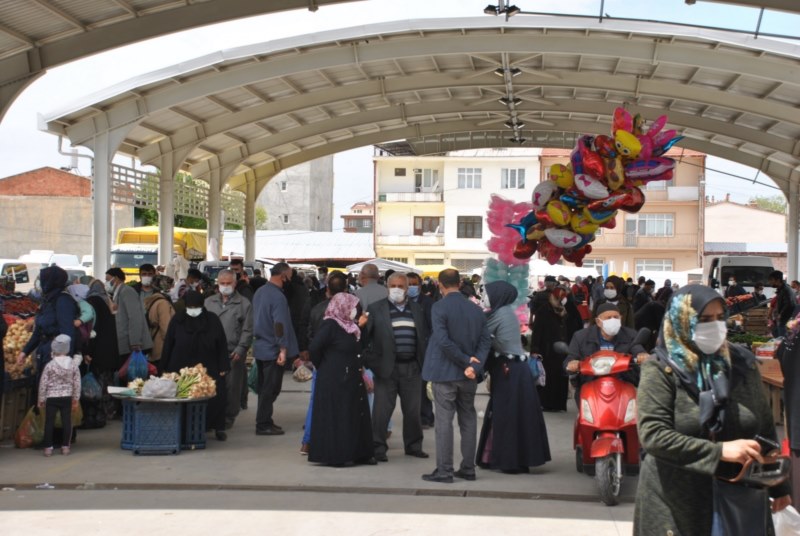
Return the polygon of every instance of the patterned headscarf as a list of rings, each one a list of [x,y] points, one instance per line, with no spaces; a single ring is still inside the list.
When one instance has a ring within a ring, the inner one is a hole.
[[[332,319],[347,332],[355,336],[356,340],[360,340],[361,331],[357,324],[351,318],[351,310],[358,308],[359,300],[356,296],[343,292],[337,294],[332,297],[326,309],[323,319]]]
[[[730,359],[727,343],[723,345],[715,355],[704,355],[693,341],[699,315],[708,304],[716,300],[724,301],[716,291],[706,286],[693,284],[686,286],[675,292],[667,308],[663,322],[659,345],[665,347],[671,358],[684,372],[693,377],[700,391],[709,387],[712,378],[721,373],[727,374],[730,369]]]

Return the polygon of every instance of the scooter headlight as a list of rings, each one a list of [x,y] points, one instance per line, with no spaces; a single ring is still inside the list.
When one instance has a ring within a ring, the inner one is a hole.
[[[633,399],[628,402],[626,410],[624,417],[624,423],[628,423],[634,421],[636,418],[636,401],[637,400]]]
[[[586,399],[582,399],[581,404],[581,411],[583,419],[592,425],[594,421],[590,406]]]
[[[615,362],[615,358],[611,357],[599,357],[591,360],[591,366],[595,374],[599,376],[609,374]]]

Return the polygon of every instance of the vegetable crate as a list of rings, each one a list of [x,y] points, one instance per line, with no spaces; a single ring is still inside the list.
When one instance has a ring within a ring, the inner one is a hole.
[[[135,400],[123,400],[123,429],[121,443],[121,449],[132,450],[134,455],[147,454],[179,454],[181,446],[181,402],[150,402]]]
[[[15,433],[25,416],[32,403],[31,398],[33,388],[31,379],[23,379],[22,381],[18,380],[11,382],[5,382],[3,385],[2,404],[0,407],[0,441],[14,438]]]
[[[206,449],[206,440],[207,400],[196,402],[190,402],[182,404],[182,429],[181,448],[187,450],[202,449]]]

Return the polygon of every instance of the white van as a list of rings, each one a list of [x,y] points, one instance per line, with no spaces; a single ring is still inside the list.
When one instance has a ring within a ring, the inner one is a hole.
[[[764,286],[764,294],[768,299],[775,295],[775,289],[768,286],[768,276],[774,269],[771,258],[763,256],[722,256],[710,258],[708,265],[706,277],[707,285],[723,293],[731,277],[748,292],[752,292],[755,284],[761,282]]]

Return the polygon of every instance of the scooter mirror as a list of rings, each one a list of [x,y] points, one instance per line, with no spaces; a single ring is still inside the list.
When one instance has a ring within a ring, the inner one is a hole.
[[[561,341],[559,342],[554,343],[553,348],[554,352],[558,354],[565,355],[569,352],[569,347],[565,342]]]

